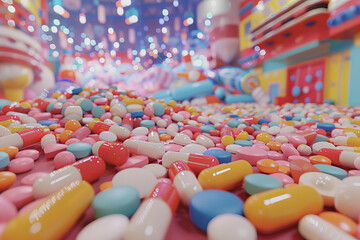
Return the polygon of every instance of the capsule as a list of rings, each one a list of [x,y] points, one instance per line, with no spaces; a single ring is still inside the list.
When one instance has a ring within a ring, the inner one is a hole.
[[[354,152],[360,153],[360,147],[354,147],[342,146],[338,146],[335,148],[340,150]]]
[[[162,165],[167,168],[169,168],[173,162],[180,160],[188,164],[188,166],[196,173],[194,174],[198,174],[203,170],[210,167],[217,165],[219,165],[219,162],[215,157],[201,154],[196,154],[180,152],[174,152],[170,151],[166,153],[165,153],[162,159]]]
[[[142,202],[140,206],[132,217],[123,237],[124,240],[160,240],[165,238],[169,226],[173,215],[175,212],[178,206],[180,198],[176,190],[169,179],[159,179],[157,184],[147,198]]]
[[[74,226],[85,211],[90,205],[94,197],[94,191],[91,185],[84,181],[75,181],[62,188],[57,192],[51,195],[33,210],[18,216],[9,222],[1,237],[2,240],[13,240],[17,239],[38,240],[59,239],[63,238],[68,231]]]
[[[57,191],[66,185],[74,181],[81,181],[82,177],[79,171],[76,167],[72,166],[66,166],[62,168],[61,168],[50,173],[40,178],[34,182],[33,187],[33,195],[36,199],[44,197],[52,193]]]
[[[298,230],[299,232],[305,239],[310,240],[326,240],[330,239],[347,240],[355,240],[357,239],[336,227],[332,224],[318,216],[316,215],[311,214],[304,216],[300,221],[298,225]]]
[[[197,179],[195,175],[191,170],[189,166],[184,162],[180,161],[174,161],[176,162],[172,163],[169,169],[169,176],[173,183],[180,196],[180,198],[183,204],[187,206],[189,205],[191,197],[195,194],[203,190],[202,187]]]
[[[90,156],[79,160],[72,164],[74,166],[79,169],[83,180],[91,183],[95,181],[101,177],[104,173],[106,168],[105,164],[103,160],[97,156]]]
[[[158,159],[162,158],[165,153],[165,149],[163,144],[161,143],[155,143],[138,140],[131,140],[127,139],[123,144],[129,148],[130,153],[145,155],[149,157],[154,159]]]
[[[10,146],[14,146],[19,148],[34,144],[40,142],[43,135],[43,131],[39,128],[32,128],[15,133],[1,137],[0,138],[0,148],[3,147]]]
[[[295,224],[304,216],[308,214],[319,214],[323,209],[324,204],[321,196],[314,188],[303,185],[301,185],[286,189],[275,189],[252,195],[245,201],[244,209],[245,217],[252,222],[258,231],[265,233],[271,233],[286,228]]]
[[[126,162],[129,156],[129,153],[128,148],[120,143],[116,142],[112,142],[98,141],[93,145],[92,150],[93,154],[100,157],[102,159],[107,163],[114,164],[112,165],[120,166]]]
[[[107,124],[103,122],[96,122],[93,127],[92,130],[95,134],[99,134],[104,131],[109,131],[109,130],[111,126],[112,125]]]
[[[236,161],[222,164],[208,168],[200,172],[198,179],[199,182],[204,189],[212,189],[231,190],[235,187],[239,185],[246,175],[252,174],[253,172],[251,165],[247,161],[243,160]]]
[[[331,161],[333,165],[344,167],[360,169],[360,153],[355,152],[345,151],[337,149],[324,148],[319,150],[318,155],[320,155],[328,157]]]
[[[335,136],[334,143],[335,145],[339,145],[353,147],[360,147],[360,139],[359,137],[337,136],[336,138]]]

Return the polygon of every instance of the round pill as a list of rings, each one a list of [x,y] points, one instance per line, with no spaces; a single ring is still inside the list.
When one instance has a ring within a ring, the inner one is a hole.
[[[99,218],[85,226],[76,237],[76,240],[90,240],[107,239],[109,240],[122,239],[122,238],[129,223],[129,219],[125,215],[119,214],[114,214]]]
[[[75,163],[76,159],[75,155],[71,152],[67,151],[63,151],[63,152],[58,153],[55,157],[53,162],[55,166],[56,169],[58,169],[71,164]]]
[[[5,152],[0,151],[0,169],[3,168],[7,167],[10,163],[10,161],[9,154]]]
[[[215,217],[209,222],[207,229],[207,236],[209,240],[224,240],[222,239],[231,240],[257,240],[257,233],[255,228],[251,222],[244,217],[237,214],[232,214],[228,213],[226,214],[222,214]]]
[[[80,106],[84,112],[88,112],[92,110],[93,106],[93,105],[92,101],[88,99],[85,99],[81,101]]]
[[[163,105],[161,103],[155,102],[152,106],[152,107],[154,111],[154,115],[156,116],[160,116],[164,115],[165,111],[165,109]]]
[[[0,192],[5,190],[9,188],[9,187],[13,185],[16,180],[16,176],[13,172],[5,171],[0,171]]]
[[[144,166],[143,168],[148,170],[152,172],[156,177],[157,178],[162,178],[166,176],[167,174],[167,169],[163,166],[161,164],[157,164],[155,163],[153,164],[149,164]]]
[[[258,161],[257,161],[256,165],[259,170],[264,173],[274,173],[278,172],[279,166],[279,164],[273,160],[269,159],[263,159]]]
[[[92,203],[92,206],[94,210],[94,214],[95,218],[100,218],[108,215],[115,214],[122,214],[128,217],[132,216],[139,206],[140,202],[139,193],[137,189],[131,186],[115,186],[97,194]]]
[[[66,150],[74,155],[76,159],[79,159],[84,158],[91,155],[92,151],[92,147],[91,144],[82,142],[77,142],[79,143],[74,143],[69,145]]]
[[[271,176],[263,174],[248,174],[244,179],[244,188],[246,192],[250,195],[261,192],[277,188],[281,188],[283,186],[282,182],[275,178]]]
[[[227,163],[231,162],[232,158],[232,154],[230,152],[218,149],[214,149],[212,150],[208,150],[202,153],[205,155],[213,156],[217,158],[219,162],[219,164],[226,163]]]
[[[314,167],[318,168],[321,172],[331,175],[340,179],[344,179],[348,175],[346,171],[338,167],[324,164],[315,164]]]
[[[114,142],[117,140],[117,137],[113,132],[109,131],[104,131],[100,133],[99,136],[99,137],[101,141]]]
[[[195,194],[191,199],[189,207],[190,211],[190,217],[193,223],[199,228],[205,232],[209,223],[213,218],[219,215],[227,213],[231,213],[241,215],[243,212],[243,202],[239,197],[232,193],[226,191],[218,190],[205,190]]]
[[[31,170],[34,166],[34,160],[31,158],[27,157],[23,157],[21,158],[17,158],[11,161],[8,167],[8,170],[12,172],[17,174],[26,172]]]
[[[105,113],[105,109],[104,108],[100,106],[97,106],[92,109],[92,113],[95,118],[99,118]]]
[[[129,168],[119,172],[114,176],[112,180],[113,186],[132,186],[136,188],[138,190],[140,198],[144,198],[145,197],[149,194],[156,184],[157,182],[155,175],[150,171],[146,169],[140,168]]]

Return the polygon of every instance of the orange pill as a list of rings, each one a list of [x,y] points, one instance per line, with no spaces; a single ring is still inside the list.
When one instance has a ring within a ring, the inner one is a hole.
[[[171,139],[171,136],[167,134],[161,134],[159,137],[161,141],[166,141]]]
[[[279,166],[279,164],[273,160],[269,159],[263,159],[258,161],[257,161],[256,165],[259,170],[264,173],[274,173],[278,172]]]
[[[349,234],[350,235],[355,236],[356,234],[356,230],[357,226],[355,222],[350,218],[340,213],[336,212],[325,211],[325,212],[320,213],[319,216],[320,217],[325,220],[331,223],[343,231]]]
[[[270,142],[269,142],[265,145],[268,147],[272,150],[275,151],[280,151],[281,149],[281,145],[283,145],[279,142],[272,141]]]
[[[73,132],[74,131],[68,130],[63,131],[62,133],[60,133],[59,137],[60,143],[64,143],[63,144],[69,139],[70,139],[70,137]]]
[[[106,190],[112,187],[112,181],[108,181],[103,183],[102,183],[99,188],[101,192],[102,191]]]
[[[79,121],[75,120],[70,120],[66,122],[65,126],[65,130],[68,130],[75,131],[80,128],[81,128],[81,125]]]
[[[0,151],[8,153],[10,159],[13,159],[15,156],[19,151],[19,149],[17,147],[13,146],[6,146],[8,147],[4,147],[0,148]]]
[[[104,105],[102,105],[100,106],[104,108],[106,112],[110,111],[110,106]]]
[[[279,174],[280,173],[283,173],[289,175],[290,173],[290,168],[288,166],[280,165],[278,169]]]
[[[324,156],[318,155],[313,155],[315,156],[310,156],[309,159],[312,164],[322,164],[331,165],[331,160],[328,158]]]
[[[14,173],[7,171],[1,171],[0,174],[0,192],[5,190],[9,188],[16,180],[16,175]]]
[[[49,127],[50,130],[54,131],[56,129],[61,127],[60,124],[51,124]]]

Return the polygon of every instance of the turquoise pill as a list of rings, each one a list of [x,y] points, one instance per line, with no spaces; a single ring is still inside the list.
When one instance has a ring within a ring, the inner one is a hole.
[[[105,113],[105,109],[104,108],[100,106],[97,106],[92,109],[92,113],[94,117],[99,118]]]
[[[205,126],[201,126],[201,132],[204,133],[208,133],[213,130],[215,130],[215,127],[212,125],[203,125]]]
[[[89,99],[83,99],[85,100],[81,101],[80,106],[84,112],[87,112],[92,110],[93,106],[92,100],[91,102]]]
[[[140,126],[148,128],[150,128],[155,126],[155,122],[151,120],[143,120],[140,122]]]
[[[250,174],[245,177],[244,182],[244,187],[246,192],[250,195],[252,195],[261,192],[277,188],[281,188],[283,186],[280,180],[277,179],[271,176],[263,174]]]
[[[234,128],[238,127],[239,124],[240,126],[241,122],[241,121],[234,119],[232,119],[228,121],[227,125],[230,127]]]
[[[233,143],[241,146],[252,146],[253,144],[253,143],[247,140],[237,140]]]
[[[91,155],[92,151],[92,145],[88,143],[78,142],[79,143],[75,143],[68,145],[67,150],[68,151],[74,154],[74,156],[78,159],[84,158]]]
[[[156,116],[160,116],[164,115],[165,111],[165,110],[164,106],[160,103],[157,103],[157,102],[152,105],[152,106],[154,110],[154,115]]]
[[[330,165],[320,164],[315,164],[314,167],[318,168],[321,172],[331,175],[340,179],[347,177],[347,172],[341,168]]]
[[[138,208],[140,204],[140,199],[138,190],[134,187],[130,186],[116,186],[118,187],[113,187],[97,194],[92,203],[94,211],[95,218],[99,218],[105,216],[113,214],[122,214],[128,217],[132,216]]]
[[[9,165],[10,161],[10,159],[8,153],[0,151],[0,169],[3,168],[7,167]]]

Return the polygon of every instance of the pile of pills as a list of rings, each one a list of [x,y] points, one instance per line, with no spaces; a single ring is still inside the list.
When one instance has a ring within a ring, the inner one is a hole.
[[[259,239],[267,237],[301,239],[355,239],[360,237],[360,113],[360,108],[345,107],[329,105],[302,104],[278,106],[247,104],[192,106],[187,101],[181,102],[156,100],[150,97],[139,97],[135,92],[119,91],[115,88],[95,90],[77,88],[70,92],[56,93],[50,98],[39,98],[3,106],[0,118],[0,240],[17,239],[123,239],[127,240],[146,239]]]

